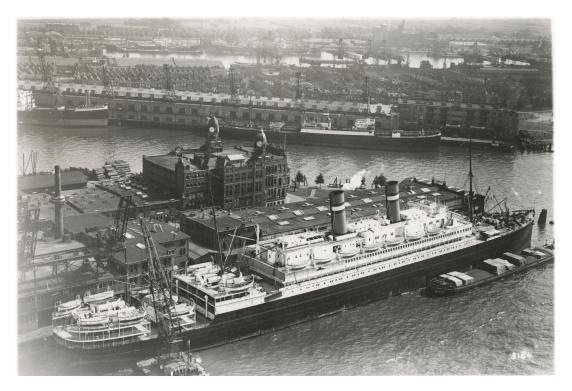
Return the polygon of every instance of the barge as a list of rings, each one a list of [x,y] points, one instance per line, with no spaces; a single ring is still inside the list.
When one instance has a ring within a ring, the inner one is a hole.
[[[545,264],[554,261],[554,256],[553,251],[546,247],[540,248],[523,249],[520,255],[507,252],[503,253],[500,258],[487,259],[478,264],[472,269],[460,272],[458,271],[452,271],[440,275],[430,280],[428,288],[431,293],[438,296],[446,296],[459,294],[471,289],[497,280],[506,278],[514,274],[521,273],[525,271]]]

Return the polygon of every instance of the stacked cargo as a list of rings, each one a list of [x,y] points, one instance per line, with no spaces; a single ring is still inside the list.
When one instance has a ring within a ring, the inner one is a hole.
[[[94,171],[96,175],[98,180],[102,180],[106,178],[104,169],[102,168],[95,168]]]
[[[130,168],[129,163],[123,160],[116,160],[110,164],[113,166],[117,173],[119,175],[122,177],[126,177],[131,175],[131,171]]]
[[[488,259],[484,261],[483,261],[479,267],[480,268],[496,275],[500,275],[506,272],[506,266],[500,263],[496,262],[492,259]]]
[[[506,270],[510,271],[515,269],[515,265],[511,263],[504,259],[500,258],[497,258],[493,259],[493,261],[498,264],[505,266]]]
[[[528,256],[531,256],[539,260],[544,256],[545,256],[545,254],[537,250],[533,249],[525,249],[521,252],[524,254]]]
[[[444,274],[439,276],[451,282],[457,287],[459,287],[463,285],[463,280],[449,274]]]
[[[467,274],[455,271],[454,271],[447,273],[447,274],[455,277],[463,281],[463,284],[466,285],[472,283],[474,280],[475,279],[471,276],[467,275]]]
[[[525,258],[519,255],[518,255],[508,252],[504,253],[503,252],[503,257],[511,263],[517,267],[520,267],[525,265],[526,263]]]

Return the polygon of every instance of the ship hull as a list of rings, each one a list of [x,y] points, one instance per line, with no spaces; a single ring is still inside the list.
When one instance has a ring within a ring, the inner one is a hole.
[[[467,267],[485,259],[498,256],[507,251],[515,252],[531,245],[532,221],[519,229],[506,235],[424,261],[370,276],[284,299],[278,298],[259,305],[225,314],[218,315],[208,326],[186,332],[179,337],[190,342],[190,350],[200,350],[251,337],[338,312],[348,308],[372,302],[408,291],[425,287],[431,278],[456,268]],[[156,338],[118,348],[124,352],[149,349],[160,342]],[[97,353],[106,354],[105,350]],[[118,353],[116,348],[113,353]]]
[[[392,137],[390,136],[369,135],[363,136],[349,135],[329,134],[326,131],[322,133],[310,133],[294,131],[265,131],[266,138],[269,142],[279,144],[285,143],[287,144],[332,147],[339,147],[355,149],[365,149],[391,151],[409,151],[414,152],[431,151],[435,151],[439,149],[441,135],[437,134],[413,136]],[[253,140],[257,131],[255,128],[227,126],[223,125],[220,129],[221,136],[223,137]]]
[[[107,126],[108,122],[108,109],[80,111],[68,110],[46,109],[35,109],[27,111],[18,111],[17,119],[18,124],[47,126],[70,127],[100,127]]]

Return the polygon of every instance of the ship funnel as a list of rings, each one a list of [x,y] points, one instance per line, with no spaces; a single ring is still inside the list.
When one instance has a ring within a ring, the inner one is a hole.
[[[64,233],[63,214],[63,206],[65,199],[61,194],[61,174],[59,165],[56,165],[54,170],[55,172],[55,191],[54,196],[52,200],[55,206],[55,216],[54,238],[58,239],[62,238]]]
[[[390,181],[386,183],[386,192],[387,212],[387,216],[391,223],[395,223],[400,221],[399,191],[398,182],[396,181]]]
[[[329,195],[330,202],[331,222],[333,235],[343,235],[347,233],[346,215],[345,208],[345,194],[343,190],[334,190]]]

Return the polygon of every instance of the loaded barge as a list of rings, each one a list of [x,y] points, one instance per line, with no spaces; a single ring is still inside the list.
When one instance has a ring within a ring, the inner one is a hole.
[[[456,271],[451,271],[431,279],[428,285],[428,289],[432,294],[440,296],[448,296],[462,293],[470,289],[531,269],[553,261],[555,256],[549,248],[530,248],[522,250],[521,254],[519,255],[508,252],[503,253],[500,258],[487,259],[479,263],[473,268],[462,272]]]

